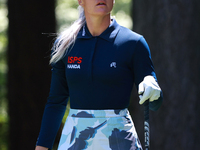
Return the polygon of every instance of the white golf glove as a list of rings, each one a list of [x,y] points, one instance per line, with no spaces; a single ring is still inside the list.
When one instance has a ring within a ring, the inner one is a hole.
[[[149,99],[150,103],[151,102],[158,99],[160,96],[161,89],[160,88],[154,77],[149,75],[150,76],[146,76],[143,81],[139,84],[138,94],[140,95],[139,97],[140,99],[139,104],[143,104],[145,101]]]

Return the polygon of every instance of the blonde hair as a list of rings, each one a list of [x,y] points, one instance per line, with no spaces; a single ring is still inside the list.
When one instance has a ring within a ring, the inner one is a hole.
[[[83,7],[80,6],[78,7],[79,11],[79,17],[70,27],[66,29],[62,32],[59,34],[53,47],[53,52],[51,56],[52,56],[50,60],[50,64],[55,63],[61,59],[67,52],[68,51],[70,46],[74,44],[78,33],[85,23],[86,21]]]

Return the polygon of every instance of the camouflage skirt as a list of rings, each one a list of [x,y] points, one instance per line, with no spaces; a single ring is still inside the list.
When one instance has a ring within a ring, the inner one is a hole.
[[[127,109],[119,110],[84,110],[70,109],[70,111],[67,119],[63,129],[59,145],[58,150],[142,150],[142,148],[137,135],[133,122],[129,113]]]

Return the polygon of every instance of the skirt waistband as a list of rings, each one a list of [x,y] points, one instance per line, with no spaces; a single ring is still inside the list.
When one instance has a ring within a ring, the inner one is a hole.
[[[69,111],[69,115],[67,115],[71,117],[84,118],[104,118],[117,117],[121,117],[129,115],[129,112],[127,108],[123,109],[117,109],[101,110],[86,110],[74,109],[70,109]]]

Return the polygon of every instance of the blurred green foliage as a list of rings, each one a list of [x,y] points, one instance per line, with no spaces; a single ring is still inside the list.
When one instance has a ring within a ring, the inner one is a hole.
[[[0,0],[0,150],[7,150],[8,142],[8,120],[9,118],[7,112],[7,101],[6,96],[7,92],[6,87],[6,81],[7,69],[6,56],[7,42],[8,44],[7,38],[7,34],[8,20],[7,16],[8,12],[6,4],[8,0]],[[77,0],[57,0],[56,9],[55,9],[57,21],[57,31],[59,31],[68,26],[74,21],[78,18],[78,12],[77,10],[78,4]],[[112,16],[116,16],[115,17],[118,23],[126,27],[131,29],[132,27],[132,21],[130,15],[131,0],[116,0],[112,13]],[[68,114],[69,106],[68,104],[66,113],[63,119],[63,124],[66,119]]]
[[[7,34],[6,36],[7,31],[7,27],[8,23],[7,14],[6,0],[0,0],[0,149],[3,150],[7,150],[8,136],[8,121],[7,108],[6,89],[6,75],[7,71],[6,58],[6,54],[7,38]]]

